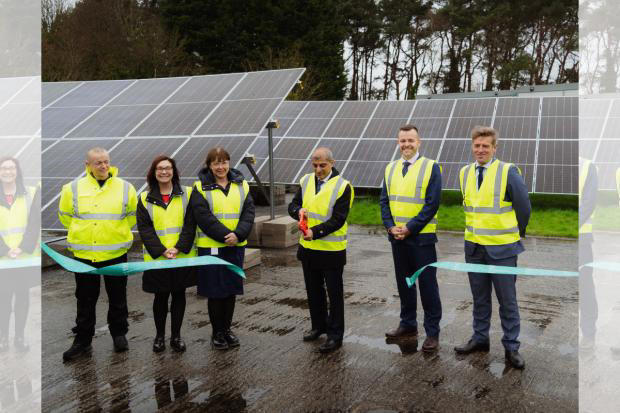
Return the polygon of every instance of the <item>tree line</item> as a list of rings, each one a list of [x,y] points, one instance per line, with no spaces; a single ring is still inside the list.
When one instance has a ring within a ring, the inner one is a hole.
[[[292,99],[319,100],[411,99],[423,91],[432,93],[508,89],[529,84],[577,82],[579,70],[577,0],[533,0],[526,2],[499,0],[112,0],[80,0],[72,5],[66,0],[42,0],[42,69],[44,81],[138,78],[205,74],[298,67],[307,67],[301,87],[294,89]]]

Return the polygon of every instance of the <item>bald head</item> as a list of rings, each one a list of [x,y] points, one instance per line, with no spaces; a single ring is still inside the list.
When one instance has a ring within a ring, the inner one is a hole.
[[[88,162],[93,156],[97,156],[103,154],[107,155],[109,158],[109,154],[108,152],[105,148],[99,147],[94,147],[90,149],[89,149],[86,154],[86,161]]]
[[[314,161],[315,160],[323,160],[330,161],[333,163],[334,160],[332,152],[329,148],[325,147],[318,147],[314,152],[311,159]]]
[[[318,147],[314,152],[311,158],[311,162],[316,176],[321,180],[323,180],[328,177],[331,173],[333,167],[334,161],[332,152],[329,148],[323,147]]]

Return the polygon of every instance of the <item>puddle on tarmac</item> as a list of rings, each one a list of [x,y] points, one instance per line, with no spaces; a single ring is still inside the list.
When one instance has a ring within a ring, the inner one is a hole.
[[[506,364],[507,363],[503,363],[496,361],[490,363],[488,367],[488,371],[495,377],[499,379],[503,377],[510,369]]]
[[[383,338],[375,338],[366,336],[352,335],[344,336],[344,343],[350,343],[361,344],[374,349],[378,349],[397,354],[411,354],[416,352],[418,344],[417,340],[406,339],[390,341],[389,343]]]

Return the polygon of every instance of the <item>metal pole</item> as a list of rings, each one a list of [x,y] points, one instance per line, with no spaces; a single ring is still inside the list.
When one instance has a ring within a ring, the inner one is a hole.
[[[275,220],[274,197],[274,181],[273,158],[273,138],[272,131],[274,126],[268,123],[268,134],[269,166],[269,196],[270,212],[271,220]]]

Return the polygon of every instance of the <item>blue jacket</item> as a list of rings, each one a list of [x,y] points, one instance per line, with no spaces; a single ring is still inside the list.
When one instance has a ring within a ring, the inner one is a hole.
[[[403,240],[395,240],[393,236],[388,233],[388,239],[393,243],[402,243],[417,246],[429,245],[437,242],[437,236],[433,233],[418,234],[435,215],[439,208],[441,196],[442,181],[440,168],[438,164],[434,163],[426,192],[425,203],[421,211],[406,224],[411,234]],[[390,209],[388,195],[385,181],[383,182],[381,194],[379,199],[383,224],[387,230],[395,225]]]

